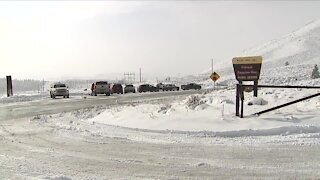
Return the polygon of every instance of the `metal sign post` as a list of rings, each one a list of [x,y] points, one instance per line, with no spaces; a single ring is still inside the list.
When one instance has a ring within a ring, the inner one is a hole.
[[[215,83],[220,77],[220,75],[218,73],[214,72],[210,75],[210,80],[211,78],[213,82],[214,80],[214,90],[215,88]]]

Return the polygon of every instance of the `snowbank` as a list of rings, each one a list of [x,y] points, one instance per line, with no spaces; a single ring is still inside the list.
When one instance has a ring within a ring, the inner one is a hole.
[[[233,100],[235,91],[225,90],[221,90],[210,93],[189,96],[184,101],[160,104],[133,104],[122,106],[105,107],[101,106],[88,109],[80,110],[70,113],[62,113],[57,115],[36,117],[30,121],[53,126],[70,131],[82,132],[101,135],[110,133],[108,129],[111,127],[130,129],[136,132],[148,132],[165,133],[186,134],[194,136],[211,137],[229,137],[262,136],[285,135],[299,134],[320,133],[320,97],[310,100],[260,116],[250,115],[256,112],[293,99],[296,90],[286,91],[277,90],[273,91],[259,91],[259,95],[265,97],[263,98],[245,98],[252,102],[252,105],[245,105],[245,118],[242,119],[235,116],[235,106]],[[308,94],[300,92],[302,97]],[[246,97],[250,96],[250,94],[245,94]]]

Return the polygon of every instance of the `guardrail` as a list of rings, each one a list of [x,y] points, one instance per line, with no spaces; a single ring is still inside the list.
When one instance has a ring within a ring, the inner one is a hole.
[[[240,116],[240,118],[243,118],[244,97],[244,93],[243,93],[245,88],[251,88],[257,92],[257,89],[260,88],[279,88],[304,89],[320,89],[320,87],[318,86],[285,86],[265,85],[249,85],[237,84],[236,91],[236,116]],[[274,110],[288,106],[305,100],[310,99],[315,97],[320,96],[320,93],[316,93],[316,94],[309,96],[290,102],[274,107],[255,113],[253,114],[258,115],[260,115]],[[241,103],[240,105],[240,101],[241,99]]]

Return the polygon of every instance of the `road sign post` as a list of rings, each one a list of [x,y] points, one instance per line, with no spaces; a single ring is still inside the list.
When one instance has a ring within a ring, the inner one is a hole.
[[[218,73],[214,72],[210,75],[210,78],[213,82],[214,80],[214,90],[215,88],[215,83],[220,77],[220,75]]]

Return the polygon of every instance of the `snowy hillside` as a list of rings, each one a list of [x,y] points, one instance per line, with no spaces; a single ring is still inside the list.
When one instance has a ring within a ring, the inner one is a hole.
[[[260,46],[246,50],[241,54],[234,56],[252,56],[259,55],[263,57],[262,71],[260,83],[267,84],[294,84],[309,83],[307,82],[298,82],[301,81],[310,80],[312,70],[315,64],[320,64],[320,20],[308,24],[305,26],[283,37],[266,43]],[[232,65],[231,58],[224,61],[221,66],[217,71],[221,76],[219,83],[224,84],[231,85],[236,83]],[[208,80],[203,83],[206,84],[212,84],[212,80]],[[208,77],[209,72],[203,75],[204,77]]]
[[[294,32],[287,35],[282,38],[266,43],[261,46],[244,51],[243,56],[250,55],[262,55],[264,59],[264,67],[267,69],[277,67],[283,67],[288,60],[290,65],[307,64],[312,64],[319,63],[320,61],[319,57],[320,53],[320,21],[315,21],[310,23]]]

